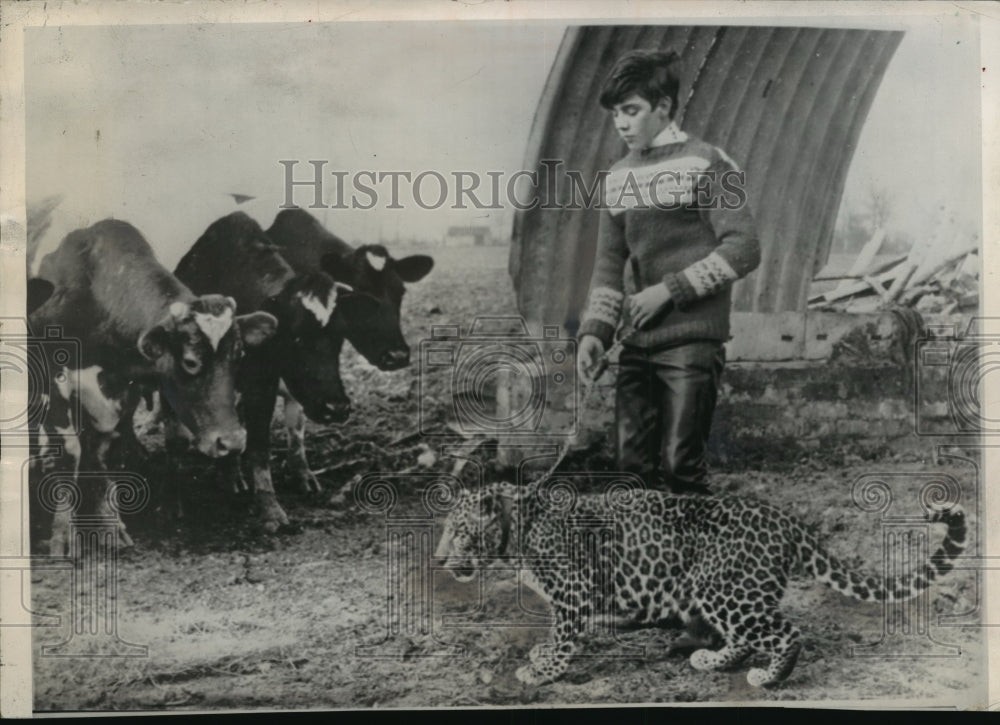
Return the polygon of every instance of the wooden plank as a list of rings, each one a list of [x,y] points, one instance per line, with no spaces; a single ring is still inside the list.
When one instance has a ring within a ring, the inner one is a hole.
[[[836,290],[819,295],[810,299],[811,304],[832,302],[852,296],[870,289],[869,283],[862,280],[848,285],[841,290]],[[872,278],[877,282],[884,285],[887,282],[895,280],[899,274],[899,268],[898,266],[897,266]],[[909,273],[912,273],[912,269],[909,269]]]
[[[887,294],[890,302],[896,300],[905,288],[918,266],[913,262],[909,261],[903,265],[899,274],[892,283]]]
[[[866,275],[870,275],[869,269],[874,259],[885,240],[886,234],[883,229],[878,228],[869,240],[865,244],[846,275],[847,278],[859,279]],[[835,293],[843,290],[849,283],[845,279],[833,290]],[[876,290],[881,293],[883,290]]]
[[[976,242],[972,242],[971,245],[952,253],[947,253],[932,261],[927,260],[917,268],[910,282],[910,286],[917,286],[935,276],[943,269],[976,250],[978,246]]]

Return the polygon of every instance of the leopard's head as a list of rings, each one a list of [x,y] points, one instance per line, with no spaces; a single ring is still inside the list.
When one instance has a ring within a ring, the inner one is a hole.
[[[444,528],[435,555],[458,581],[465,582],[472,580],[476,572],[505,554],[509,537],[513,535],[512,511],[516,493],[514,487],[509,484],[494,484],[480,491],[463,491],[444,523]]]

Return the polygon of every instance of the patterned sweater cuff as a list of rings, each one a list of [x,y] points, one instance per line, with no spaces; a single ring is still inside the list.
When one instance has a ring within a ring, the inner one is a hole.
[[[740,276],[729,262],[719,252],[712,252],[704,258],[690,265],[681,273],[692,289],[695,298],[701,298],[713,295],[729,286],[733,282],[737,280]]]
[[[668,273],[663,280],[669,291],[671,296],[671,300],[678,310],[683,310],[699,298],[695,290],[683,272],[679,273]]]
[[[587,319],[582,322],[578,332],[578,338],[582,338],[585,335],[592,335],[600,339],[605,349],[611,345],[614,337],[614,332],[616,328],[598,320],[594,319]]]
[[[600,338],[606,347],[610,344],[621,314],[624,294],[609,287],[597,287],[591,290],[589,302],[579,333],[580,335],[587,334],[593,334]]]

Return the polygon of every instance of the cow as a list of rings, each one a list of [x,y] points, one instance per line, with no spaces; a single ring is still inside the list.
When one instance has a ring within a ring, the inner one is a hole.
[[[344,334],[356,350],[372,364],[384,371],[401,369],[409,364],[410,350],[402,334],[400,323],[401,305],[406,283],[417,283],[433,269],[433,257],[425,255],[412,255],[395,260],[383,245],[371,244],[355,248],[326,229],[310,214],[299,207],[280,211],[266,234],[279,248],[284,259],[297,271],[321,269],[337,281],[349,285],[357,292],[374,297],[379,303],[376,314],[363,318],[358,316],[346,317]],[[305,418],[297,401],[285,399],[285,420],[293,446],[290,455],[296,469],[309,471],[303,443]]]
[[[137,229],[125,221],[108,219],[68,234],[56,249],[41,261],[39,276],[55,285],[52,295],[29,316],[29,325],[36,333],[52,326],[79,343],[63,367],[49,371],[49,407],[44,425],[50,438],[59,433],[74,471],[89,474],[77,477],[78,512],[112,514],[107,476],[110,452],[116,441],[127,399],[140,386],[156,387],[194,437],[199,452],[216,459],[243,451],[247,435],[236,414],[236,365],[243,354],[274,336],[278,322],[265,311],[237,316],[235,300],[218,294],[197,296],[156,261],[152,248]],[[48,553],[56,555],[67,551],[70,515],[66,510],[54,518]],[[119,523],[119,535],[123,544],[132,544],[123,524]],[[73,420],[75,410],[81,419]]]
[[[244,361],[240,379],[242,410],[248,431],[247,457],[252,468],[255,493],[265,528],[270,533],[289,521],[275,499],[269,465],[269,431],[277,396],[282,396],[291,445],[287,463],[292,479],[306,492],[321,490],[307,463],[304,444],[305,417],[320,423],[344,422],[351,411],[339,374],[339,355],[345,338],[380,370],[396,370],[409,364],[409,350],[398,324],[404,281],[416,281],[429,272],[434,262],[426,255],[393,260],[383,246],[364,247],[357,251],[325,230],[305,211],[281,211],[272,227],[282,241],[280,246],[248,216],[238,211],[213,223],[176,267],[175,274],[197,291],[232,295],[249,309],[265,308],[280,320],[277,338]],[[298,266],[290,265],[285,252],[290,249]],[[306,251],[311,247],[317,260],[313,264]],[[239,483],[239,470],[226,472]],[[330,416],[330,406],[336,406],[337,415]]]
[[[350,403],[339,375],[339,358],[348,319],[366,320],[377,313],[378,301],[333,280],[329,275],[319,270],[293,271],[256,221],[244,213],[235,212],[212,223],[180,261],[174,274],[196,292],[232,295],[240,309],[267,311],[280,322],[275,337],[246,356],[240,366],[238,386],[241,396],[240,410],[249,435],[245,458],[252,473],[254,496],[264,528],[271,533],[289,522],[286,514],[276,499],[270,469],[270,424],[280,388],[301,402],[306,416],[320,424],[343,423],[350,415]],[[293,475],[305,490],[318,490],[318,483],[308,468],[294,468]],[[240,466],[228,461],[224,475],[236,489],[244,488]]]
[[[373,296],[380,302],[376,315],[366,318],[352,318],[347,321],[346,336],[353,346],[370,362],[382,370],[395,370],[408,366],[410,352],[400,327],[400,311],[406,283],[414,283],[424,278],[433,268],[433,258],[426,255],[411,255],[398,260],[391,257],[385,246],[374,244],[361,246],[356,249],[324,228],[315,218],[302,208],[281,210],[265,234],[279,248],[284,259],[298,272],[313,269],[321,269],[337,281],[351,286],[355,291]]]
[[[26,296],[26,311],[29,315],[36,310],[50,298],[54,290],[54,285],[50,282],[46,280],[38,278],[32,278],[27,281]]]

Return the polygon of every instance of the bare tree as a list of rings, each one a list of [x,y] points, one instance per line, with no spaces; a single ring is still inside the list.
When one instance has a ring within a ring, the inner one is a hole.
[[[886,229],[893,212],[893,202],[889,195],[889,191],[887,187],[872,180],[869,185],[866,210],[870,218],[873,232],[878,229]]]

